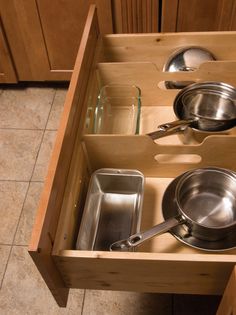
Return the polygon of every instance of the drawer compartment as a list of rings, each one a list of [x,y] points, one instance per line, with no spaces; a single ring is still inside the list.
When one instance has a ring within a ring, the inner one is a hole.
[[[207,166],[215,166],[227,168],[236,171],[235,131],[232,129],[229,134],[211,135],[201,142],[184,145],[178,135],[153,141],[144,134],[154,130],[158,124],[174,119],[172,104],[178,90],[164,88],[162,83],[167,80],[202,81],[222,81],[236,86],[235,72],[236,68],[236,32],[172,34],[108,35],[100,38],[94,6],[92,6],[85,27],[61,122],[59,129],[33,231],[29,251],[34,261],[59,305],[65,306],[69,288],[84,288],[118,290],[129,290],[151,292],[211,294],[222,294],[236,261],[236,250],[224,252],[205,252],[191,248],[181,243],[168,233],[152,239],[138,248],[136,252],[120,252],[76,250],[76,241],[83,212],[90,175],[99,168],[137,169],[145,175],[145,189],[141,225],[141,230],[163,221],[161,202],[165,189],[174,178],[189,169]],[[93,134],[93,121],[98,93],[103,85],[110,84],[129,84],[137,86],[141,89],[141,109],[140,130],[138,135]],[[185,45],[202,46],[213,52],[218,61],[204,63],[198,70],[189,73],[166,73],[162,71],[165,60],[175,49]]]

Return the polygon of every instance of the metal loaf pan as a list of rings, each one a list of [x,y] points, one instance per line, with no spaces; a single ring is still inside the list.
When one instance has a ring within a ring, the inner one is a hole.
[[[94,172],[91,177],[87,194],[85,205],[76,245],[76,249],[85,250],[109,250],[109,246],[117,240],[126,238],[135,233],[139,232],[140,226],[144,186],[144,177],[142,173],[136,170],[130,170],[105,168]]]

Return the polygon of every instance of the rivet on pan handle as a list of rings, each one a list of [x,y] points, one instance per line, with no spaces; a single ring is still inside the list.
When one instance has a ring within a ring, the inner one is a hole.
[[[159,125],[157,130],[153,132],[147,134],[150,138],[154,140],[157,139],[167,136],[172,135],[176,133],[184,131],[187,127],[192,125],[195,121],[196,123],[196,117],[195,119],[179,120],[178,120],[160,125]]]
[[[129,238],[115,242],[110,246],[110,251],[125,251],[129,249],[137,246],[140,245],[147,240],[155,236],[160,235],[170,230],[170,229],[186,222],[185,221],[182,217],[183,216],[178,216],[170,218],[163,222],[154,226],[146,231],[137,233],[130,236]]]

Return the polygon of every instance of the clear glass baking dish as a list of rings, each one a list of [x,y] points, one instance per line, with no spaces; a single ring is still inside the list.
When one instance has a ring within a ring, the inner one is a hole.
[[[139,133],[140,113],[141,105],[141,90],[137,86],[133,85],[129,85],[111,84],[102,87],[99,94],[97,101],[97,105],[95,109],[93,133],[98,134],[124,134],[131,135]]]

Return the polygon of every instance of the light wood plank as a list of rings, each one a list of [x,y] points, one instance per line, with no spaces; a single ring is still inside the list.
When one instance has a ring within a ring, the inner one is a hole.
[[[165,60],[165,55],[160,55],[160,59],[156,60],[159,63],[145,62],[124,62],[102,63],[98,63],[98,74],[102,85],[110,84],[111,81],[114,84],[129,84],[138,86],[141,90],[141,98],[142,106],[172,106],[177,93],[181,90],[173,89],[166,89],[164,83],[166,81],[187,81],[191,82],[208,81],[224,82],[232,85],[236,87],[236,76],[235,78],[236,65],[236,61],[227,61],[207,62],[201,65],[198,70],[189,72],[175,72],[177,73],[164,72],[160,69],[163,67]]]
[[[103,167],[120,168],[132,168],[140,170],[145,176],[156,177],[173,177],[177,176],[191,168],[198,167],[203,167],[209,165],[227,168],[236,170],[235,160],[236,159],[235,136],[225,135],[227,136],[213,136],[206,138],[203,143],[196,145],[163,145],[155,143],[147,136],[143,135],[132,136],[112,135],[85,135],[84,139],[90,160],[92,169],[95,170]],[[170,155],[184,154],[182,155],[194,154],[201,157],[199,164],[188,160],[181,163],[177,163],[166,160],[166,163],[157,163],[154,157],[159,154]]]
[[[177,260],[174,254],[122,253],[98,252],[88,252],[67,250],[61,252],[60,256],[55,257],[58,268],[62,271],[68,286],[75,288],[85,288],[116,290],[136,291],[147,292],[201,294],[222,294],[223,291],[235,262],[235,256],[230,256],[230,260],[227,256],[223,256],[215,261],[216,257],[209,255],[202,257],[183,254],[179,254]]]

